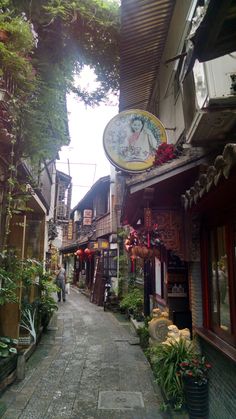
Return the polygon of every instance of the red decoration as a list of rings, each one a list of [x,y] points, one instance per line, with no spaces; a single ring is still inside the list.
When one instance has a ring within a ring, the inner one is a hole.
[[[154,163],[153,162],[154,166],[158,166],[163,164],[178,157],[179,153],[173,144],[162,143],[157,149],[156,151]]]
[[[129,237],[125,240],[125,248],[128,253],[130,252],[133,246],[137,246],[139,243],[138,235],[136,230],[134,230],[130,233]]]
[[[84,254],[83,249],[78,249],[75,254],[80,258],[82,258]]]
[[[90,259],[91,259],[93,252],[91,249],[87,248],[84,250],[84,252],[85,256],[89,258]]]
[[[146,230],[149,231],[152,229],[152,210],[149,208],[144,208],[144,225]]]
[[[150,259],[154,257],[160,258],[160,247],[162,243],[160,239],[160,235],[158,229],[158,224],[154,224],[150,230],[143,229],[138,232],[136,230],[132,230],[129,235],[125,241],[125,247],[126,251],[130,254],[131,262],[131,270],[133,267],[133,263],[135,258],[140,257],[144,259]]]

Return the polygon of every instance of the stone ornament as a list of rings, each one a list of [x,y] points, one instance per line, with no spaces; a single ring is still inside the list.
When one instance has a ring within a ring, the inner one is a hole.
[[[172,321],[168,318],[168,312],[164,311],[162,312],[159,308],[155,308],[152,312],[153,317],[152,320],[148,323],[148,327],[149,335],[150,335],[149,342],[150,346],[154,346],[157,344],[161,343],[167,338],[168,332],[168,326],[172,325]]]
[[[178,329],[178,327],[177,326],[172,324],[168,326],[168,330],[167,339],[162,343],[165,344],[169,345],[172,343],[176,341],[178,342],[181,340],[179,339],[184,339],[190,342],[191,337],[190,336],[190,332],[188,328],[182,329]]]

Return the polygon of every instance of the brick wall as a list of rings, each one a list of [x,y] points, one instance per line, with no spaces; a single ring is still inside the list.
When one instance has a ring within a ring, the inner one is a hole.
[[[190,273],[189,289],[190,295],[190,302],[192,314],[192,322],[193,326],[201,327],[203,322],[202,305],[202,296],[201,277],[201,273],[200,262],[193,262],[191,266]]]
[[[209,419],[236,419],[236,364],[234,363],[211,345],[201,338],[199,338],[198,341],[202,350],[202,352],[206,357],[207,361],[212,365],[212,370],[210,371],[209,392]],[[192,313],[192,320],[193,326],[201,327],[203,322],[202,299],[201,274],[200,262],[193,262],[191,266],[189,286],[190,290],[190,301]]]
[[[219,351],[200,338],[200,343],[204,354],[212,366],[212,370],[210,371],[209,392],[209,419],[236,419],[236,364],[226,357]]]

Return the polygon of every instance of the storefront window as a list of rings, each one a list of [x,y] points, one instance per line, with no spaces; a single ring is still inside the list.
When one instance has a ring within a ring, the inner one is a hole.
[[[162,298],[164,297],[163,292],[163,262],[162,262],[157,258],[155,258],[155,289],[157,294]]]
[[[235,283],[235,268],[236,246],[236,230],[232,228],[235,223],[231,222],[227,222],[224,224],[212,227],[209,232],[209,253],[206,257],[206,263],[208,263],[209,269],[209,281],[208,285],[209,295],[206,300],[209,300],[209,321],[208,328],[229,343],[236,345],[236,335],[235,312],[236,306]]]
[[[109,277],[118,275],[117,274],[117,250],[104,250],[103,253],[103,269],[104,275]]]
[[[230,309],[229,294],[228,262],[227,261],[226,236],[225,226],[221,227],[218,227],[215,231],[211,232],[211,285],[211,311],[212,323],[213,327],[219,328],[226,332],[230,333],[231,329]]]

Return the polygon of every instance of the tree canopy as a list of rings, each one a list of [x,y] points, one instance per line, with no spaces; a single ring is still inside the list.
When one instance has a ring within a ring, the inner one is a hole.
[[[66,93],[74,92],[87,104],[91,105],[96,104],[105,98],[110,91],[117,92],[119,88],[119,4],[114,0],[1,0],[0,27],[6,29],[9,35],[9,41],[5,43],[0,43],[0,55],[1,61],[0,70],[10,72],[15,79],[17,87],[15,100],[13,104],[15,111],[15,132],[17,139],[19,154],[32,157],[36,155],[45,158],[54,158],[60,147],[69,143],[69,139],[66,106]],[[86,64],[93,68],[99,82],[99,88],[90,94],[75,85],[74,76],[79,73]],[[17,33],[13,36],[16,21],[17,19],[19,33],[25,33],[25,39],[21,38],[22,44],[17,46]]]

